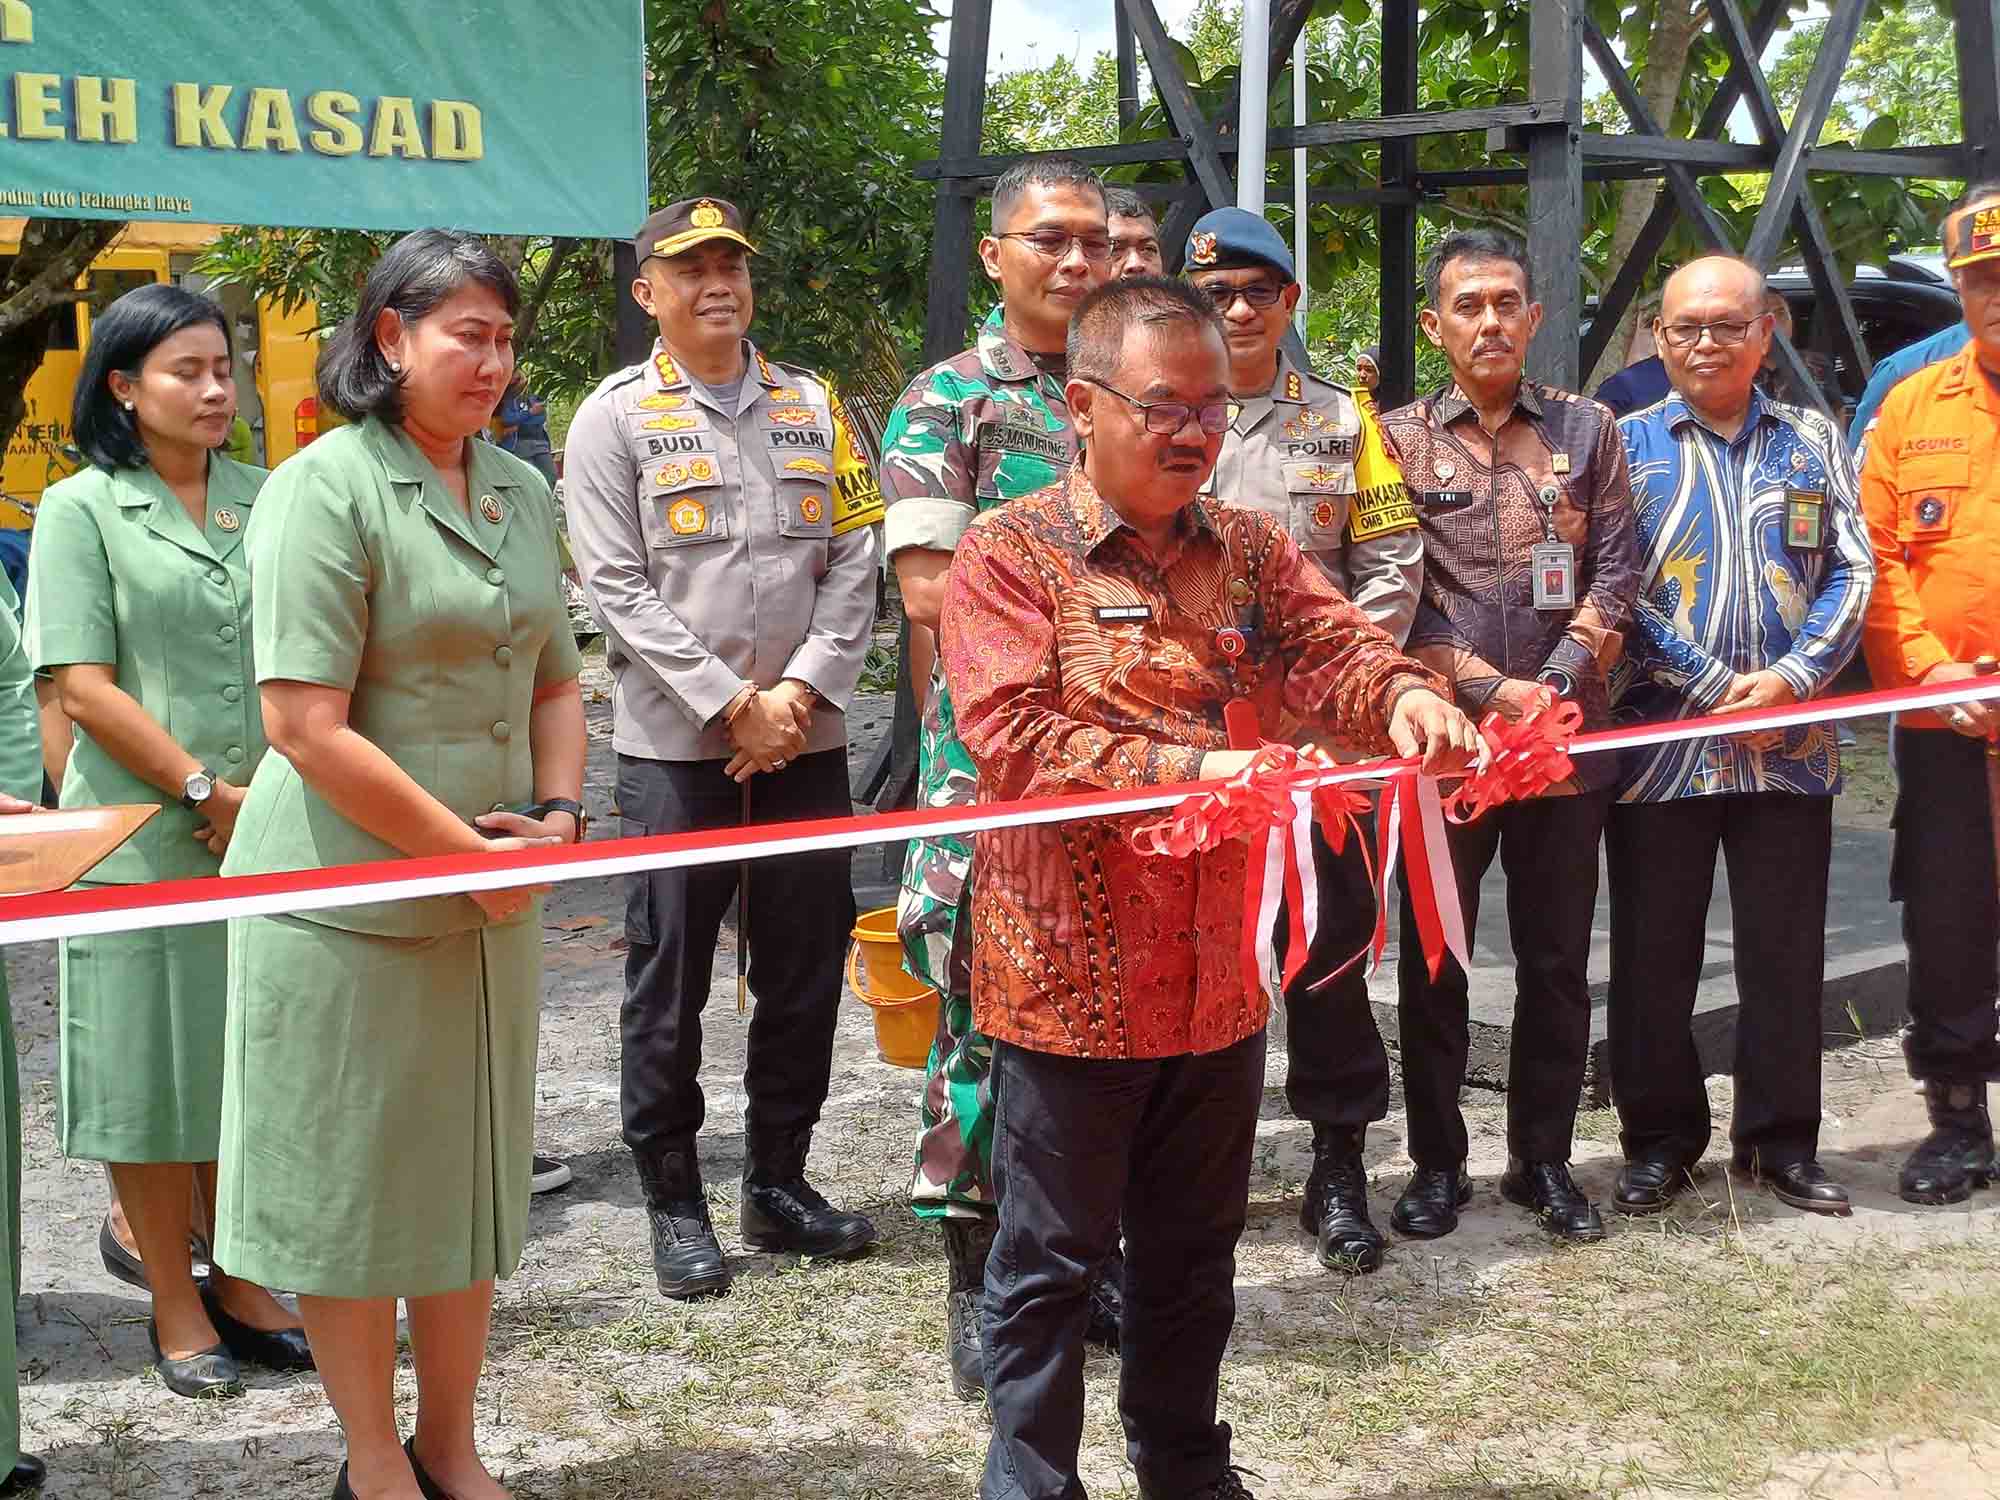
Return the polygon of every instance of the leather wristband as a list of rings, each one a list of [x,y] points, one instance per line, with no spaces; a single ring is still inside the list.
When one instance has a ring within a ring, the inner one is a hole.
[[[581,843],[586,836],[588,825],[588,816],[581,804],[575,800],[564,798],[551,798],[538,803],[527,814],[539,820],[554,812],[568,813],[573,819],[577,828],[574,842]]]

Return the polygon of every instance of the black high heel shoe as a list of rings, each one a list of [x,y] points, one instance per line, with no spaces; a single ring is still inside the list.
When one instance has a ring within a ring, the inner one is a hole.
[[[432,1480],[416,1457],[412,1440],[405,1443],[404,1448],[420,1491],[426,1500],[454,1500],[450,1494]],[[343,1463],[337,1477],[332,1500],[356,1500],[349,1484],[347,1464]]]
[[[34,1454],[20,1454],[10,1473],[0,1479],[0,1497],[16,1495],[39,1488],[47,1478],[47,1467],[43,1460]]]
[[[299,1327],[276,1330],[261,1330],[243,1323],[229,1314],[210,1284],[201,1289],[202,1302],[227,1351],[238,1360],[276,1371],[309,1371],[316,1367],[304,1329]]]
[[[159,1341],[156,1322],[149,1320],[148,1331],[156,1369],[164,1385],[175,1394],[193,1398],[240,1394],[242,1383],[240,1367],[222,1343],[183,1359],[170,1359],[164,1355]]]

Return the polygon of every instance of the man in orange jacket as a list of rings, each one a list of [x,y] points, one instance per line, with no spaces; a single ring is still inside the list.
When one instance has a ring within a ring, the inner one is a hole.
[[[1889,394],[1863,443],[1862,502],[1879,571],[1865,626],[1864,649],[1875,684],[1883,688],[1970,678],[1992,669],[1980,659],[2000,656],[2000,591],[1990,581],[2000,560],[2000,180],[1972,187],[1945,220],[1946,257],[1972,339],[1963,351],[1904,380]],[[2000,701],[1899,716],[1892,743],[1899,784],[1890,895],[1901,902],[1909,963],[1908,1066],[1924,1088],[1932,1130],[1902,1168],[1898,1190],[1906,1200],[1927,1205],[1961,1202],[1995,1175],[1995,1143],[1986,1104],[1986,1082],[2000,1074],[1995,1004],[2000,992],[2000,914],[1988,756],[2000,755]]]

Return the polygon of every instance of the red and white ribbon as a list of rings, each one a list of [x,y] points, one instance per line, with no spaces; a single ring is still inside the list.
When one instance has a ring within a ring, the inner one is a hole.
[[[286,914],[403,899],[612,876],[665,868],[684,868],[906,839],[1177,808],[1195,794],[1219,790],[1227,783],[1209,782],[1029,799],[962,808],[823,819],[718,831],[599,841],[569,847],[407,859],[270,874],[97,887],[0,899],[0,944],[212,922],[238,916]],[[1572,756],[2000,698],[2000,678],[1983,678],[1810,701],[1801,705],[1581,734],[1566,749]],[[1386,760],[1351,766],[1302,765],[1277,777],[1284,791],[1347,789],[1420,769],[1414,760]]]

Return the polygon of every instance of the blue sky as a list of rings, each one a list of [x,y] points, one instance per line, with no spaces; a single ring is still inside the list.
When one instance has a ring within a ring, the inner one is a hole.
[[[1086,73],[1094,54],[1114,48],[1112,0],[994,0],[989,72],[995,73],[1045,65],[1066,54]],[[1161,16],[1169,31],[1177,31],[1194,8],[1195,0],[1156,0]],[[948,27],[940,27],[941,50]],[[950,6],[940,0],[939,9],[948,13]]]

